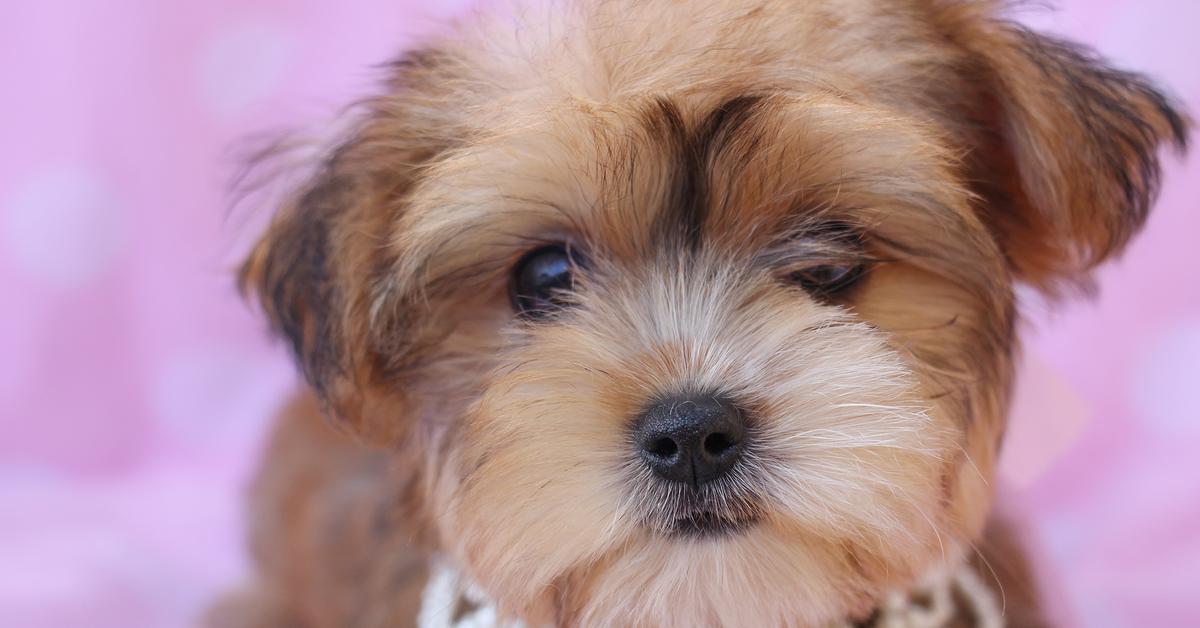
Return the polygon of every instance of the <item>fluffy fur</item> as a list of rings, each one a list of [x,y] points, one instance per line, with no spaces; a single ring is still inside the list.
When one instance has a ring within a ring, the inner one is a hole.
[[[277,626],[395,626],[411,622],[425,556],[438,551],[458,562],[511,616],[558,625],[814,625],[869,616],[882,594],[986,543],[996,454],[1002,438],[1016,342],[1013,285],[1023,281],[1053,296],[1121,249],[1144,221],[1157,185],[1159,144],[1185,141],[1185,120],[1144,78],[1111,69],[1080,47],[1038,35],[1002,18],[993,3],[944,0],[608,0],[540,3],[475,19],[391,65],[383,92],[365,102],[351,130],[279,214],[242,269],[241,280],[292,347],[312,390],[284,413],[255,491],[253,541],[261,580],[213,616],[218,624]],[[749,417],[751,444],[734,472],[691,497],[653,477],[632,452],[630,420],[656,395],[710,390],[737,401]],[[515,316],[506,293],[512,268],[525,253],[545,243],[565,243],[582,259],[568,309],[550,320],[533,322]],[[847,293],[829,297],[807,292],[788,279],[798,271],[827,262],[863,264],[867,275]],[[672,522],[695,515],[697,499],[707,511],[748,525],[726,536],[681,538],[668,532]],[[1036,617],[1032,601],[1015,595],[1009,617]]]

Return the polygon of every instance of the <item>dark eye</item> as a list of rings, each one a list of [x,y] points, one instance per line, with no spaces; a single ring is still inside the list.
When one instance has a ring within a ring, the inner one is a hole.
[[[551,314],[565,305],[568,292],[573,288],[575,264],[564,246],[554,245],[534,250],[523,257],[515,266],[511,290],[512,303],[517,312],[530,318],[539,319]]]
[[[861,263],[843,262],[819,264],[794,272],[789,276],[790,280],[814,295],[826,297],[834,297],[844,293],[861,279],[864,273],[864,268]]]

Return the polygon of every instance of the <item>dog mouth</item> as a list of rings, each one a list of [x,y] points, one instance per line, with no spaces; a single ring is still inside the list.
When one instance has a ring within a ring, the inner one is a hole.
[[[766,495],[752,489],[757,484],[752,476],[743,476],[738,482],[722,481],[702,485],[698,488],[655,484],[647,491],[638,491],[637,506],[642,509],[644,526],[660,535],[674,539],[711,539],[733,536],[742,533],[758,524],[767,511],[765,507],[768,502]]]
[[[696,486],[658,481],[653,478],[645,478],[646,483],[630,487],[628,506],[639,513],[643,527],[654,534],[668,539],[695,540],[726,538],[745,532],[758,524],[769,511],[770,498],[762,488],[763,483],[754,467],[739,463],[728,476]]]
[[[695,539],[716,538],[734,535],[751,527],[757,523],[758,515],[749,513],[736,516],[728,515],[709,510],[703,510],[675,519],[668,530],[668,534],[673,537]]]

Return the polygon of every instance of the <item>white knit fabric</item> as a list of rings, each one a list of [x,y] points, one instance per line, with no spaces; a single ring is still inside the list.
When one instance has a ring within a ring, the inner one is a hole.
[[[972,567],[965,562],[953,568],[940,568],[931,572],[910,591],[889,593],[882,600],[877,618],[871,626],[879,628],[943,628],[954,618],[957,612],[955,594],[969,606],[963,610],[975,619],[975,628],[1000,628],[1004,626],[1003,614],[993,591],[986,586]],[[423,593],[417,623],[418,628],[525,628],[524,622],[500,619],[494,604],[481,589],[469,581],[447,560],[440,558],[433,561],[429,579]],[[832,624],[829,628],[852,628],[852,623],[844,621]],[[462,608],[468,609],[456,618],[454,613]],[[922,597],[926,603],[918,604],[913,597]]]
[[[525,628],[524,623],[519,621],[504,621],[499,618],[495,605],[479,587],[467,579],[454,565],[444,558],[436,558],[431,565],[429,579],[423,592],[417,620],[417,628]],[[461,608],[469,609],[458,617],[454,615]]]
[[[974,628],[1002,628],[1004,624],[1003,612],[993,591],[987,587],[971,565],[965,561],[957,565],[940,567],[932,571],[908,592],[895,591],[886,595],[880,604],[878,615],[871,628],[941,628],[948,625],[960,609],[956,605],[955,593],[967,605],[962,610],[974,619]],[[845,621],[834,624],[831,628],[851,628],[854,624]],[[923,598],[924,603],[917,603],[916,598]]]

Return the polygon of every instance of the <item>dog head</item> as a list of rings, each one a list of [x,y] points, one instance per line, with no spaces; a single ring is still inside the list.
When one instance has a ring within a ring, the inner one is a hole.
[[[816,623],[868,611],[879,592],[965,550],[986,521],[995,456],[1003,433],[1015,342],[1014,282],[1055,294],[1119,251],[1142,224],[1156,189],[1160,143],[1185,141],[1185,121],[1144,78],[1109,68],[1087,52],[998,18],[988,3],[919,0],[723,2],[563,2],[478,22],[394,64],[384,92],[366,103],[356,125],[278,216],[242,270],[277,330],[290,341],[307,378],[339,423],[394,452],[423,486],[424,512],[413,513],[509,613],[560,622],[676,625]]]

